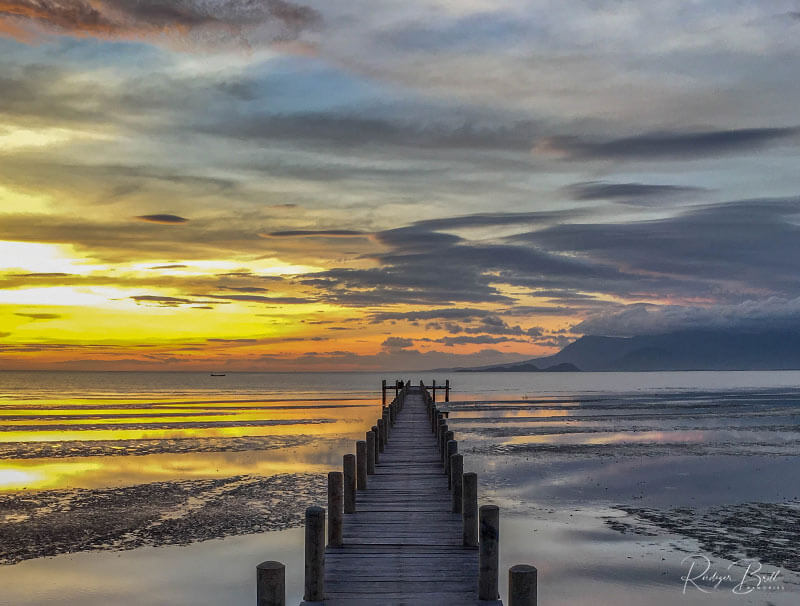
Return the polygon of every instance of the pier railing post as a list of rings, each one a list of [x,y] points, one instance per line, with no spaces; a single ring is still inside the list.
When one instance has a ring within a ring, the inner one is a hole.
[[[371,475],[375,474],[376,470],[375,470],[377,454],[376,450],[376,432],[373,428],[373,430],[366,432],[367,460],[367,473]]]
[[[317,505],[307,508],[305,516],[305,577],[304,600],[312,602],[324,600],[324,586],[325,510]]]
[[[444,469],[445,473],[448,477],[448,486],[450,487],[451,482],[450,477],[450,468],[452,456],[456,454],[458,446],[456,441],[451,439],[447,443],[446,456]],[[453,432],[448,432],[449,434]]]
[[[537,569],[533,566],[523,564],[512,566],[509,570],[509,606],[537,606],[537,594],[538,574]]]
[[[459,454],[454,454],[450,460],[450,467],[449,486],[452,491],[452,513],[462,513],[463,485],[463,455]]]
[[[357,476],[357,490],[367,490],[367,442],[362,440],[356,442]]]
[[[480,531],[478,596],[479,600],[495,600],[499,599],[498,569],[499,565],[499,508],[494,505],[485,505],[480,507]]]
[[[446,380],[445,389],[445,402],[449,402],[450,398],[450,380],[448,379]]]
[[[476,547],[478,544],[478,518],[477,495],[477,474],[473,473],[464,473],[463,476],[462,518],[463,522],[463,545],[469,547]]]
[[[448,442],[454,440],[454,433],[452,430],[446,429],[442,437],[441,446],[441,461],[443,465],[446,473],[447,470],[448,454],[447,450],[448,446]]]
[[[435,402],[436,402],[436,383],[435,379],[433,380],[432,381],[432,401]]]
[[[389,414],[390,414],[388,410],[384,410],[383,417],[383,434],[384,444],[388,443],[389,437]]]
[[[386,392],[387,388],[386,383],[386,379],[382,379],[382,407],[386,407]]]
[[[356,459],[354,454],[347,454],[343,456],[343,474],[344,496],[344,513],[356,513]]]
[[[385,451],[385,435],[384,420],[381,418],[377,420],[378,440],[379,452],[382,453]]]
[[[337,547],[343,544],[342,534],[343,501],[343,476],[342,472],[333,471],[328,473],[328,545]]]
[[[257,567],[257,606],[286,606],[285,593],[285,565],[276,561],[268,561],[260,563]]]

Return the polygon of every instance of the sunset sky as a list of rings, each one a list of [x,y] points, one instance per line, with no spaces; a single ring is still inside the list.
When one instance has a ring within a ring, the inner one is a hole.
[[[632,335],[692,328],[800,328],[800,0],[670,2],[502,0],[324,0],[0,0],[0,369],[307,370],[338,369],[417,369],[514,361],[555,352],[582,334]]]

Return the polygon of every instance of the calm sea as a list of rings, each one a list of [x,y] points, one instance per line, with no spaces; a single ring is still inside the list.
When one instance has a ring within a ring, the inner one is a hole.
[[[773,527],[760,525],[761,537],[775,533],[777,550],[755,550],[766,566],[794,565],[796,553],[781,548],[780,525],[793,523],[800,494],[800,372],[550,373],[316,373],[300,374],[246,373],[126,373],[0,372],[0,498],[0,536],[23,536],[36,519],[58,524],[52,508],[70,510],[79,499],[133,487],[158,485],[159,495],[175,486],[196,490],[161,517],[180,516],[181,507],[206,507],[242,478],[287,478],[275,491],[274,508],[292,509],[278,492],[294,490],[288,479],[325,477],[380,415],[380,379],[451,380],[450,419],[469,471],[479,472],[482,501],[502,505],[501,554],[504,566],[529,561],[540,567],[541,604],[798,604],[800,595],[789,570],[783,588],[739,597],[723,588],[683,593],[683,557],[696,550],[723,567],[732,562],[735,549],[747,551],[749,543],[729,528],[727,552],[703,536],[704,525],[718,526],[722,509],[740,516],[738,526],[749,523],[737,507],[770,518]],[[263,559],[281,559],[289,565],[289,599],[298,602],[302,571],[302,530],[290,528],[243,535],[237,531],[183,546],[166,543],[112,552],[97,544],[80,553],[26,558],[0,566],[0,604],[167,605],[251,604],[254,600],[253,569]]]

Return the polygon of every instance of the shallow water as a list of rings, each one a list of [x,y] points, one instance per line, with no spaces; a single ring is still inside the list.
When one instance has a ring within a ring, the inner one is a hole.
[[[777,604],[800,604],[796,574],[785,571],[781,587],[735,595],[725,584],[708,594],[692,587],[683,595],[684,557],[703,553],[722,569],[729,565],[737,547],[757,553],[767,567],[796,561],[792,548],[781,548],[780,526],[799,525],[792,508],[800,501],[800,372],[691,373],[454,373],[450,418],[468,471],[479,472],[482,501],[502,505],[501,552],[503,567],[529,561],[540,569],[540,604]],[[14,373],[0,373],[0,499],[0,525],[29,524],[55,503],[79,502],[90,511],[97,496],[114,499],[106,489],[147,485],[172,504],[176,485],[189,497],[164,509],[180,520],[187,511],[186,524],[214,522],[234,513],[239,522],[218,536],[251,532],[254,519],[266,529],[295,524],[302,509],[275,495],[274,507],[298,510],[270,519],[269,486],[257,479],[274,477],[285,492],[302,485],[308,498],[317,493],[303,477],[324,479],[380,413],[380,379],[395,377],[370,373],[316,373],[299,375],[240,373],[219,377],[196,373]],[[302,568],[302,532],[298,528],[208,540],[184,546],[138,547],[129,551],[94,551],[32,559],[0,567],[0,604],[252,604],[254,565],[267,558],[288,563],[289,604],[299,600]],[[774,541],[735,533],[756,513],[770,522],[758,536],[775,531]],[[704,528],[720,524],[721,506],[727,519],[736,519],[719,547],[708,541]],[[162,531],[149,543],[167,513],[156,511],[140,546],[166,540]],[[13,509],[8,503],[21,496],[39,503],[39,509]],[[408,378],[442,381],[445,377],[411,373]],[[253,487],[244,505],[240,496],[242,484]],[[106,544],[118,547],[126,541],[106,538]]]

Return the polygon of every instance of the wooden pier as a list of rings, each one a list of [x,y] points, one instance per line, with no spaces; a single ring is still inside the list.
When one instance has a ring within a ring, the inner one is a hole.
[[[463,474],[463,459],[445,418],[431,398],[426,385],[415,387],[400,382],[395,399],[387,406],[378,422],[356,446],[356,455],[344,454],[342,471],[328,474],[328,545],[325,549],[325,510],[317,506],[306,511],[305,606],[430,606],[502,605],[498,590],[499,530],[498,507],[477,507],[477,474]],[[531,566],[514,566],[509,572],[509,606],[536,606],[536,569]],[[284,606],[282,564],[267,561],[259,566],[258,606]],[[268,583],[279,584],[278,590],[273,590]]]

